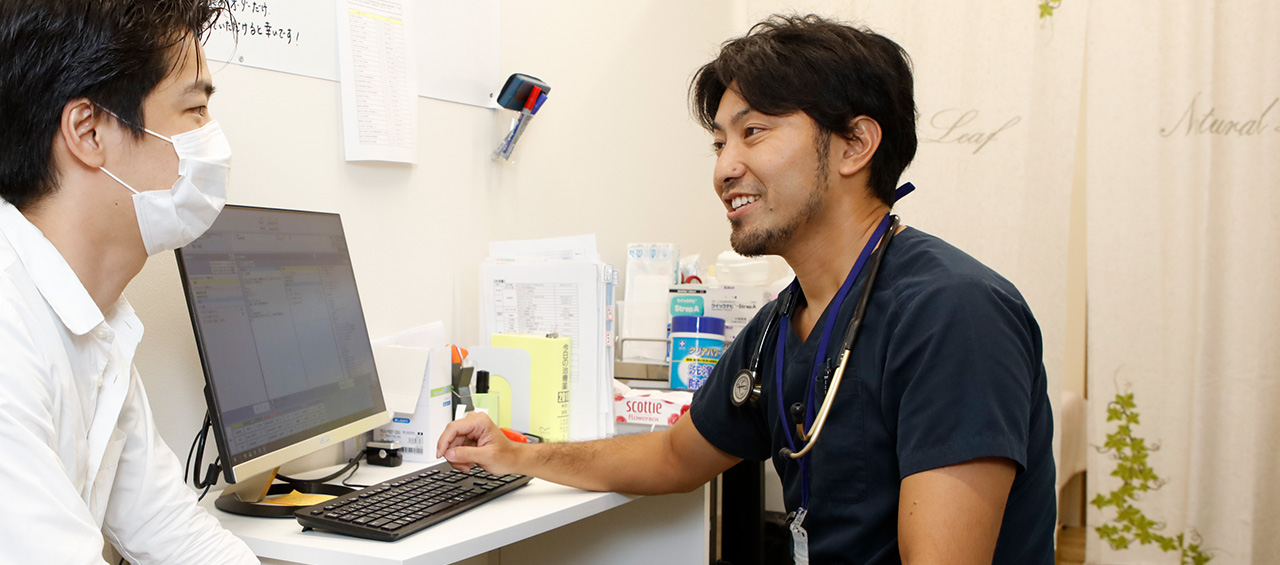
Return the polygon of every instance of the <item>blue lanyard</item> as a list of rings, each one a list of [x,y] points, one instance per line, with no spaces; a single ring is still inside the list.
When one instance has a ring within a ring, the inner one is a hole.
[[[890,215],[886,215],[862,250],[850,272],[828,308],[828,315],[824,325],[810,378],[807,384],[807,396],[805,422],[805,429],[811,429],[814,417],[814,385],[825,372],[827,366],[826,355],[837,317],[843,302],[853,287],[854,283],[877,244],[881,242],[890,223]],[[777,407],[787,445],[793,451],[799,451],[791,432],[791,424],[783,397],[783,383],[785,350],[789,327],[789,315],[783,315],[780,319],[776,343],[775,376]],[[797,460],[801,475],[802,496],[801,507],[807,509],[809,505],[810,485],[810,472],[807,455]],[[793,293],[800,291],[797,279],[790,286],[788,291]]]

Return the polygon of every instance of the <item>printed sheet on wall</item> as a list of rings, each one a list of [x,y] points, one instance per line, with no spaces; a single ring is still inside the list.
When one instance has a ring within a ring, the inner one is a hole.
[[[230,17],[223,17],[211,31],[205,47],[210,60],[334,81],[339,80],[336,9],[334,0],[230,0]],[[417,53],[418,95],[426,97],[488,108],[496,108],[492,95],[506,77],[500,76],[500,5],[498,0],[469,0],[465,2],[450,2],[443,0],[417,0],[413,4],[418,15],[413,33]]]

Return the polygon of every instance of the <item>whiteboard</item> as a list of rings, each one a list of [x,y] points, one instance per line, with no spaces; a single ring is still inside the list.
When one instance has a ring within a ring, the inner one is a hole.
[[[499,0],[469,0],[463,1],[427,0],[419,3],[416,19],[423,32],[419,36],[418,64],[419,68],[419,95],[427,97],[486,107],[497,108],[496,96],[506,77],[500,75],[500,13]]]
[[[205,48],[209,60],[231,63],[334,81],[338,80],[335,9],[333,0],[230,0],[233,22],[224,16],[211,30]]]
[[[235,23],[224,17],[211,29],[205,48],[209,60],[335,81],[339,80],[336,10],[336,0],[229,0]],[[505,79],[500,73],[500,0],[469,0],[462,2],[443,0],[418,0],[416,28],[419,79],[418,95],[483,107],[497,108],[493,98]]]

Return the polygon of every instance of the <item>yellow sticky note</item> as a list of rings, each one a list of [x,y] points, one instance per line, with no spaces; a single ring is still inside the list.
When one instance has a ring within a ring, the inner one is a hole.
[[[322,494],[307,494],[294,490],[289,493],[270,499],[263,500],[263,503],[288,506],[297,506],[302,507],[315,505],[336,498],[334,495]]]

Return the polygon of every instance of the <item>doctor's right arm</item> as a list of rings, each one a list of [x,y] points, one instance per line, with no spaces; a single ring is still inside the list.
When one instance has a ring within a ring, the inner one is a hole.
[[[518,473],[569,486],[596,491],[610,491],[645,495],[692,491],[740,461],[712,446],[696,429],[687,414],[669,429],[592,441],[567,443],[521,444],[509,441],[487,415],[473,413],[466,418],[450,423],[437,444],[437,457],[444,457],[457,468],[465,469],[474,463],[495,474]]]

